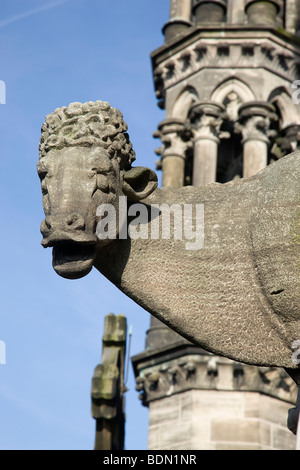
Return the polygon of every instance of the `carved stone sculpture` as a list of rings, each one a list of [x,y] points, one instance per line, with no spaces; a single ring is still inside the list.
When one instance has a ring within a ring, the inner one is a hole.
[[[96,366],[92,380],[91,395],[91,409],[93,418],[96,420],[95,450],[123,450],[124,446],[124,427],[125,423],[124,400],[124,393],[126,390],[124,384],[124,369],[126,342],[127,325],[125,316],[109,314],[105,317],[104,330],[102,344],[102,358],[101,363]]]
[[[157,181],[153,170],[131,166],[135,158],[121,113],[105,102],[74,103],[58,110],[47,117],[42,129],[38,170],[42,182],[43,202],[46,217],[42,224],[43,247],[53,247],[53,267],[58,274],[66,278],[75,279],[86,275],[94,266],[123,292],[160,320],[189,340],[216,354],[247,364],[271,367],[284,367],[300,385],[299,363],[295,347],[300,339],[300,219],[299,202],[300,176],[299,153],[292,154],[269,166],[253,177],[223,184],[214,183],[198,188],[192,187],[156,189]],[[204,207],[204,243],[191,244],[191,226],[180,237],[174,219],[180,226],[180,219],[170,216],[171,232],[176,235],[167,238],[163,230],[154,233],[153,227],[160,227],[166,214],[175,204],[186,222],[192,223],[195,237],[201,233],[197,209]],[[109,209],[108,203],[114,207],[116,215],[116,237],[98,237],[97,228],[108,215],[98,207]],[[147,210],[148,218],[132,224],[132,218],[138,211]],[[193,209],[193,217],[186,220],[185,215],[188,207]],[[123,217],[124,208],[129,217]],[[126,196],[128,207],[123,205]]]

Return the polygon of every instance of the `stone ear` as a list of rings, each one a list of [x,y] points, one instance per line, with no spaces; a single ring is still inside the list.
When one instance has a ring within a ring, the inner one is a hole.
[[[139,201],[149,196],[156,188],[158,183],[156,173],[152,170],[148,168],[142,167],[136,167],[123,172],[123,183],[122,187],[124,195],[127,196],[130,201]]]

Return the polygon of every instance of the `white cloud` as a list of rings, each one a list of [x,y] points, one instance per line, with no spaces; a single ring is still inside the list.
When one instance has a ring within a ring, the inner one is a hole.
[[[70,0],[57,0],[57,1],[43,5],[34,9],[19,14],[5,20],[1,21],[0,22],[0,28],[1,28],[17,21],[19,21],[26,18],[31,16],[45,11],[59,6],[69,1]]]

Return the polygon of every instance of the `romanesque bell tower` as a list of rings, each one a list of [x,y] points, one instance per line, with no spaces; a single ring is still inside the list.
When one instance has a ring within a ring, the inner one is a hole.
[[[170,0],[170,18],[163,28],[165,43],[152,53],[154,84],[159,107],[165,110],[165,118],[159,125],[155,135],[162,143],[157,152],[160,157],[156,168],[162,171],[162,185],[179,188],[186,185],[199,186],[216,182],[223,184],[238,178],[251,177],[268,165],[297,149],[300,141],[300,105],[292,100],[294,82],[300,79],[300,0]],[[286,426],[288,411],[295,399],[295,386],[282,370],[274,368],[260,368],[248,366],[212,355],[186,341],[153,318],[147,336],[145,351],[132,359],[137,385],[143,404],[149,407],[149,449],[295,449],[295,438]]]

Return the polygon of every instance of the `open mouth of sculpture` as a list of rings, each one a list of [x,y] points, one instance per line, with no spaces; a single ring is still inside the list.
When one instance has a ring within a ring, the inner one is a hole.
[[[52,255],[53,262],[52,262],[54,270],[62,277],[69,279],[78,279],[83,277],[89,273],[92,269],[96,251],[95,248],[95,244],[83,244],[67,241],[69,242],[61,242],[54,245]]]

